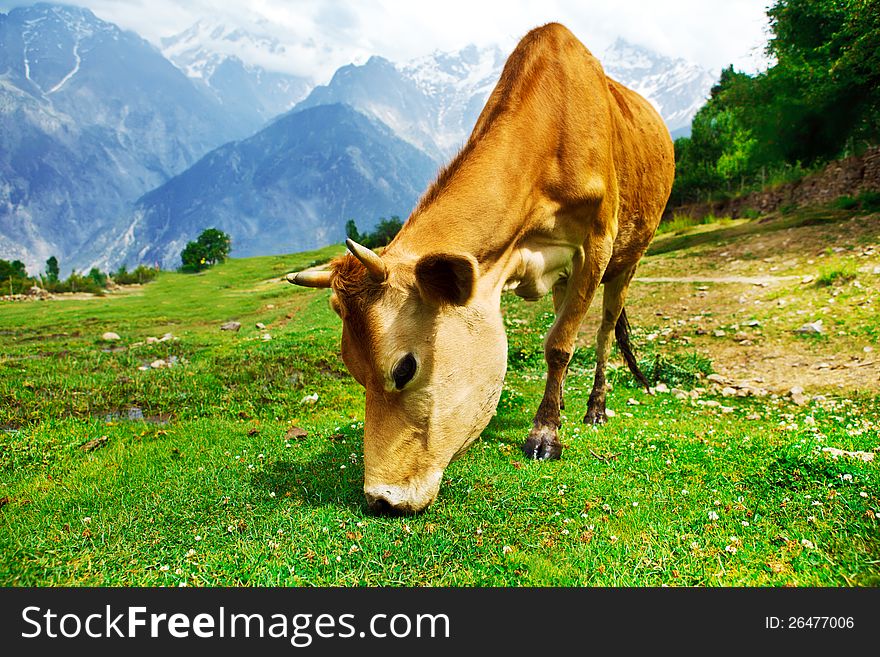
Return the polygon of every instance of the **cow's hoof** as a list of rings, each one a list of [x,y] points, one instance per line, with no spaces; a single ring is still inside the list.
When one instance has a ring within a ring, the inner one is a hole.
[[[522,448],[524,455],[528,458],[536,460],[555,460],[561,457],[563,446],[559,441],[556,429],[550,427],[532,428]]]
[[[607,423],[607,416],[604,407],[590,405],[583,419],[583,423],[591,425],[599,425]]]

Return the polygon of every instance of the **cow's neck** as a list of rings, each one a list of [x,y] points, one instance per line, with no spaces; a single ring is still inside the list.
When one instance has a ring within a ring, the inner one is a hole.
[[[573,247],[535,240],[535,227],[559,209],[536,190],[535,181],[541,177],[541,171],[534,169],[541,159],[522,142],[507,138],[504,130],[487,133],[454,171],[443,188],[430,203],[416,211],[386,252],[387,256],[410,260],[427,253],[466,253],[475,257],[480,265],[481,289],[499,299],[504,286],[517,288],[517,293],[526,298],[537,298],[544,295],[551,284],[548,266],[558,275],[560,264],[570,261]]]

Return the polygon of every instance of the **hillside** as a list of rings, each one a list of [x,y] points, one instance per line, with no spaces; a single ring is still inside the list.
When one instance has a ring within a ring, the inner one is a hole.
[[[321,263],[342,250],[337,245],[312,253],[233,260],[199,275],[162,272],[157,281],[123,295],[4,304],[0,316],[0,543],[0,583],[5,585],[656,586],[876,586],[880,581],[876,519],[880,513],[877,425],[880,421],[880,310],[872,293],[880,284],[880,224],[878,216],[821,208],[805,212],[691,227],[659,236],[638,271],[628,306],[635,350],[647,372],[669,390],[649,396],[636,387],[616,358],[607,406],[617,414],[602,428],[579,424],[593,377],[590,347],[577,351],[567,383],[562,461],[530,463],[518,451],[544,386],[543,334],[553,317],[549,298],[534,305],[504,297],[510,364],[497,416],[471,450],[447,469],[439,499],[425,514],[405,519],[368,516],[362,494],[363,392],[346,372],[339,356],[340,325],[323,291],[292,287],[282,279],[285,272]],[[800,325],[821,321],[822,333],[796,333]],[[242,323],[238,332],[219,330],[230,319]],[[592,341],[595,318],[591,314],[583,343]],[[104,331],[116,331],[120,341],[101,341]]]
[[[394,214],[406,218],[437,169],[433,162],[420,151],[396,137],[386,126],[343,105],[324,105],[283,116],[250,138],[215,149],[189,169],[138,200],[127,224],[120,226],[117,239],[98,263],[103,267],[120,262],[131,264],[159,262],[163,268],[173,269],[180,265],[180,254],[187,241],[194,240],[207,226],[221,229],[232,237],[232,256],[237,257],[298,251],[343,241],[346,220],[355,219],[363,226]]]
[[[133,200],[191,165],[212,148],[240,135],[220,104],[204,94],[145,40],[96,17],[88,9],[41,3],[0,14],[0,254],[7,259],[22,259],[35,274],[51,254],[59,257],[65,270],[83,267],[103,252],[105,236],[113,231]]]

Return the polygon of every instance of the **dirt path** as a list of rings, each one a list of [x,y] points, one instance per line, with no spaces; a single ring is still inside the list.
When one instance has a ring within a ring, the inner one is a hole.
[[[635,281],[639,283],[676,283],[699,284],[740,284],[762,286],[762,287],[799,279],[799,276],[768,276],[725,276],[717,277],[697,276],[675,277],[636,277]]]

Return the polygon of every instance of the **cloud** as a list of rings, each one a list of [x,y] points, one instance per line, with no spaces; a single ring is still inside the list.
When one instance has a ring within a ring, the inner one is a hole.
[[[66,0],[70,3],[88,7],[99,17],[135,31],[153,43],[185,29],[200,19],[219,20],[271,35],[286,46],[285,57],[266,58],[263,63],[275,70],[306,74],[323,83],[339,66],[377,54],[395,61],[405,61],[438,50],[455,50],[472,43],[482,46],[498,45],[504,50],[512,49],[518,39],[533,27],[551,21],[563,22],[598,56],[619,36],[672,57],[684,57],[714,72],[731,63],[751,73],[767,65],[762,51],[767,39],[765,5],[759,0],[618,0],[509,0],[505,1],[445,0],[430,3],[407,0],[365,0],[348,2],[321,0],[228,0],[220,4],[212,0]]]

